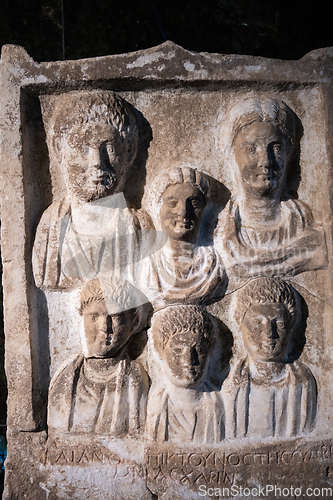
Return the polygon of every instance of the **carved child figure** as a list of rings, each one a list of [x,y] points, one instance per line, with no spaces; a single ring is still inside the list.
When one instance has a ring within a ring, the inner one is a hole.
[[[320,269],[326,266],[326,246],[323,231],[315,227],[311,211],[302,201],[290,198],[286,184],[288,169],[299,151],[300,131],[300,124],[296,115],[284,102],[269,97],[259,96],[246,99],[235,105],[230,111],[225,133],[228,144],[225,151],[235,178],[236,192],[223,211],[216,232],[216,245],[224,260],[230,279],[238,281],[253,277],[295,275],[305,271]]]
[[[312,431],[315,423],[316,409],[316,382],[310,370],[301,361],[288,362],[287,358],[294,331],[297,308],[296,298],[291,286],[279,278],[260,278],[248,283],[238,292],[234,305],[234,320],[241,330],[247,357],[238,361],[223,385],[222,391],[226,409],[226,434],[227,438],[256,437],[260,438],[271,437],[289,437]]]
[[[150,439],[159,442],[192,442],[198,444],[220,442],[224,436],[224,411],[222,402],[219,392],[209,379],[208,372],[209,364],[215,339],[215,326],[211,317],[206,310],[198,306],[175,305],[167,307],[159,311],[154,315],[152,325],[152,334],[154,345],[160,359],[161,368],[159,378],[154,381],[149,394],[147,417],[147,432]]]
[[[97,278],[84,285],[81,294],[81,310],[84,324],[83,351],[71,357],[61,366],[52,379],[49,391],[48,414],[48,428],[68,433],[88,433],[116,437],[127,436],[136,437],[142,433],[145,425],[148,384],[148,376],[139,362],[131,360],[127,352],[129,339],[136,333],[142,330],[146,323],[146,317],[143,306],[126,310],[127,297],[130,301],[130,291],[127,283],[115,285],[112,281],[100,283]]]
[[[51,118],[48,133],[48,143],[50,159],[57,167],[61,167],[67,190],[67,196],[56,199],[43,214],[38,226],[34,244],[32,261],[35,281],[38,287],[49,289],[67,289],[97,276],[101,273],[116,273],[124,279],[128,279],[139,252],[139,230],[143,228],[136,213],[128,208],[123,192],[127,174],[137,155],[139,133],[137,120],[132,107],[124,100],[112,92],[104,91],[78,91],[68,93],[60,97]]]
[[[204,304],[212,298],[217,290],[225,285],[226,277],[224,265],[212,246],[204,246],[199,244],[198,239],[203,214],[209,198],[209,183],[207,177],[197,169],[188,166],[172,167],[158,178],[153,191],[154,197],[152,209],[152,215],[155,219],[156,228],[160,229],[168,236],[168,243],[155,253],[150,260],[150,267],[147,272],[149,290],[147,293],[152,303],[158,306],[173,303]]]

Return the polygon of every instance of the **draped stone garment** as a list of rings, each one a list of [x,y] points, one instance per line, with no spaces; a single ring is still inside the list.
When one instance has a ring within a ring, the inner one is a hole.
[[[70,201],[66,198],[55,201],[43,214],[37,228],[32,257],[33,271],[36,284],[39,288],[54,289],[70,289],[82,280],[89,280],[101,274],[117,276],[124,280],[128,280],[135,286],[137,282],[137,278],[141,273],[141,260],[154,244],[155,234],[151,226],[145,213],[140,210],[140,222],[137,213],[127,207],[123,194],[118,194],[95,202],[96,217],[105,222],[105,227],[101,223],[102,234],[80,234],[73,226]],[[147,302],[145,298],[141,303]]]
[[[48,424],[49,428],[68,433],[86,433],[117,437],[128,435],[134,437],[141,434],[144,430],[145,426],[148,386],[148,377],[140,362],[130,361],[128,356],[124,355],[110,375],[93,370],[87,366],[85,357],[80,353],[67,360],[55,374],[50,384],[48,408]]]
[[[208,443],[219,443],[224,437],[224,406],[219,392],[210,382],[206,382],[201,386],[200,397],[196,404],[192,405],[187,402],[173,398],[167,387],[160,384],[157,384],[151,388],[149,396],[147,414],[147,431],[149,439],[159,443],[167,441],[177,443],[191,442],[198,445]]]
[[[321,269],[327,265],[327,255],[325,237],[322,229],[315,226],[311,211],[306,204],[298,200],[280,201],[281,217],[277,224],[271,224],[267,229],[256,226],[248,227],[243,227],[238,201],[234,198],[229,201],[221,215],[215,235],[216,249],[221,255],[226,266],[229,278],[232,282],[262,276],[276,276],[295,275],[305,271]]]
[[[247,358],[239,361],[222,386],[222,392],[226,414],[226,438],[254,437],[258,438],[275,437],[290,437],[311,432],[315,425],[317,393],[315,380],[310,370],[298,360],[290,364],[286,364],[284,376],[280,381],[271,384],[257,383],[251,378]]]
[[[152,254],[150,258],[146,260],[145,279],[145,283],[142,288],[152,303],[156,306],[179,303],[188,304],[201,304],[209,302],[215,296],[222,297],[226,287],[226,274],[224,265],[221,259],[212,246],[198,246],[192,245],[191,250],[178,257],[174,256],[169,243],[167,243],[159,250]]]

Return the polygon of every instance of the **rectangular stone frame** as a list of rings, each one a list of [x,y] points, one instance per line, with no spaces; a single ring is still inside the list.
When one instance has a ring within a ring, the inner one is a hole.
[[[33,178],[29,169],[33,161],[42,161],[39,157],[27,158],[27,151],[33,150],[25,133],[25,122],[39,118],[29,115],[30,104],[40,95],[58,93],[71,90],[104,88],[123,93],[153,92],[157,90],[198,93],[208,91],[222,92],[227,88],[256,88],[288,91],[297,88],[316,87],[321,95],[322,111],[321,117],[325,132],[327,160],[327,194],[330,206],[326,222],[330,281],[326,294],[325,329],[332,342],[328,358],[332,355],[333,297],[332,220],[333,206],[333,48],[316,50],[298,61],[273,60],[249,56],[235,56],[189,52],[171,42],[166,42],[158,47],[138,52],[74,61],[36,63],[20,46],[8,45],[3,47],[0,64],[0,173],[1,224],[6,354],[6,372],[8,380],[8,458],[6,464],[6,488],[4,498],[67,498],[42,488],[48,471],[37,464],[48,464],[45,452],[46,420],[40,367],[43,363],[43,347],[38,340],[34,305],[31,255],[34,233],[42,210],[52,199],[49,181]],[[310,439],[307,447],[303,441],[295,442],[292,448],[281,445],[256,451],[248,444],[241,453],[226,443],[219,447],[219,464],[224,456],[224,474],[237,472],[240,477],[252,477],[264,464],[272,482],[277,470],[269,467],[275,460],[284,466],[284,478],[287,482],[290,461],[295,457],[299,476],[306,477],[307,484],[312,487],[333,484],[332,459],[333,432],[324,441]],[[147,451],[148,479],[154,481],[164,468],[171,474],[174,465],[167,467],[168,459],[163,456],[171,452],[170,446],[167,451],[152,448]],[[183,466],[175,472],[181,487],[197,492],[197,482],[185,479],[190,470]],[[184,460],[194,468],[199,466],[203,459],[198,456],[189,460],[192,455],[189,451]],[[253,465],[255,467],[242,475],[237,468]],[[211,472],[217,474],[216,484],[220,484],[215,464]],[[328,379],[331,366],[329,359],[326,366]],[[158,494],[165,489],[161,485],[153,493]],[[294,480],[289,474],[289,483]],[[32,194],[38,190],[35,199]]]

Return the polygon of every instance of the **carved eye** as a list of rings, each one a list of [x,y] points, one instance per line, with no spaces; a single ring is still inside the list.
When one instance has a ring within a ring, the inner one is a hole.
[[[114,146],[112,142],[108,142],[104,144],[102,148],[102,152],[109,158],[115,158],[116,156],[116,151]]]
[[[279,154],[282,152],[282,145],[279,143],[275,143],[273,146],[273,150],[274,154],[278,155]]]
[[[245,149],[245,151],[249,154],[254,154],[256,150],[256,149],[255,145],[246,145],[244,149]]]
[[[105,145],[106,149],[108,153],[112,153],[116,150],[115,149],[112,143],[111,142],[107,142]]]
[[[93,322],[96,322],[98,318],[98,315],[92,315],[91,319],[92,319]]]
[[[112,325],[115,329],[117,327],[119,328],[124,326],[128,323],[127,322],[128,317],[126,313],[119,313],[119,314],[108,316],[108,318],[112,318]]]
[[[174,347],[173,349],[173,353],[177,356],[181,356],[183,354],[184,348],[182,347]]]
[[[84,143],[83,143],[80,148],[80,154],[83,156],[88,156],[88,155],[90,151],[90,149],[88,145]]]
[[[196,199],[192,199],[191,201],[193,208],[201,208],[201,202],[200,200],[195,198]]]
[[[287,324],[285,322],[281,321],[277,321],[276,324],[278,330],[283,331],[281,330],[286,330],[287,328]]]
[[[170,208],[176,208],[176,207],[178,203],[179,202],[175,199],[170,199],[169,201],[168,199],[168,204]]]

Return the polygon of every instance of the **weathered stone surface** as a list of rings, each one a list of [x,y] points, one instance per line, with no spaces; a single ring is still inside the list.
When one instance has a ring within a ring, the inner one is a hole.
[[[2,247],[8,402],[8,450],[4,499],[197,499],[205,497],[255,497],[262,490],[267,498],[310,495],[324,498],[332,488],[333,446],[331,402],[333,398],[332,345],[332,125],[333,95],[332,48],[316,50],[297,62],[250,57],[192,53],[170,42],[145,51],[77,61],[35,63],[20,46],[3,46],[1,59],[0,130]]]

